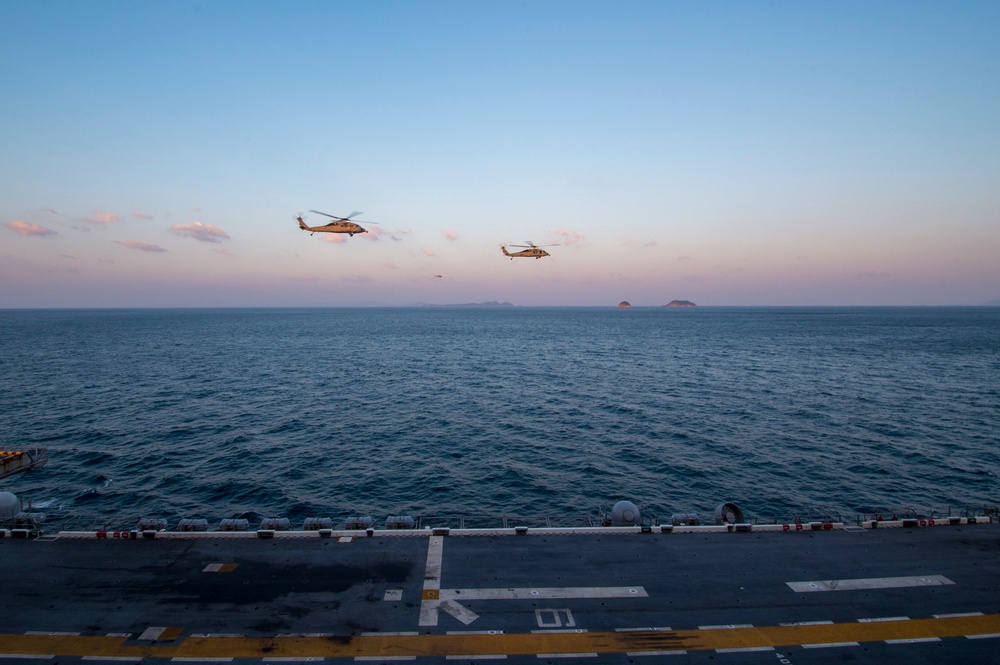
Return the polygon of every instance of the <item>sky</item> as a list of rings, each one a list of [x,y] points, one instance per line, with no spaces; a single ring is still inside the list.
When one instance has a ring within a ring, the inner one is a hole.
[[[0,308],[101,307],[395,306],[500,301],[537,306],[661,305],[678,298],[704,305],[976,305],[1000,299],[1000,5],[991,1],[701,2],[646,1],[264,2],[39,2],[0,0]],[[295,215],[313,209],[341,216],[362,210],[366,235],[309,234],[298,229]],[[548,258],[509,260],[500,244],[550,244]]]

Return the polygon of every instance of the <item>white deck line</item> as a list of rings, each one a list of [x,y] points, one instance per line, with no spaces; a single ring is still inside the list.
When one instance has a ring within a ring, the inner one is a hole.
[[[860,646],[858,642],[833,642],[829,643],[824,643],[802,644],[802,648],[810,649],[843,647]]]
[[[980,634],[966,635],[965,637],[968,639],[983,639],[996,638],[1000,638],[1000,633],[991,633],[989,634]]]
[[[729,653],[752,652],[775,651],[774,647],[770,646],[758,646],[756,647],[723,648],[714,650],[718,653]]]
[[[941,575],[926,575],[924,576],[914,576],[828,580],[803,581],[799,582],[785,582],[793,591],[802,592],[843,591],[930,586],[951,585],[956,583]]]
[[[631,657],[644,656],[670,656],[687,655],[687,650],[673,650],[671,651],[659,651],[637,652],[626,652],[626,655]]]
[[[506,659],[508,655],[494,654],[477,654],[473,655],[447,655],[445,660],[473,660],[496,659]]]
[[[925,643],[940,642],[942,638],[936,637],[925,637],[921,638],[909,638],[885,640],[885,643],[895,645],[902,644]]]
[[[874,623],[885,622],[908,621],[911,619],[905,616],[897,616],[895,617],[888,617],[866,618],[861,618],[857,620],[860,623]]]
[[[542,654],[536,654],[536,658],[563,658],[592,657],[596,658],[599,654],[595,653],[564,653]]]
[[[561,599],[649,597],[643,586],[629,586],[627,587],[605,587],[503,588],[461,589],[440,589],[440,600],[505,600],[528,599]]]
[[[961,613],[939,614],[932,615],[933,617],[938,619],[953,618],[971,617],[978,616],[984,616],[984,612],[967,612],[965,613]]]
[[[618,632],[668,632],[674,630],[670,627],[635,627],[633,628],[616,628],[615,631]]]

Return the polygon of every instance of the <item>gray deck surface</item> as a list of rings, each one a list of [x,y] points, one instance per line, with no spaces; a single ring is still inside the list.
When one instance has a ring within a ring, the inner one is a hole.
[[[1000,663],[1000,524],[786,533],[415,536],[376,535],[341,538],[40,539],[0,539],[0,657],[19,656],[18,662],[218,662],[289,662],[415,659],[419,662],[582,662],[867,663]]]

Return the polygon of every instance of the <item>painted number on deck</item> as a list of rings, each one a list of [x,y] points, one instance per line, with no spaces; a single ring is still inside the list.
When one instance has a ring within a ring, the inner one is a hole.
[[[551,628],[572,627],[576,626],[575,621],[569,608],[551,609],[540,609],[535,610],[537,623],[540,628]],[[563,615],[565,615],[565,624],[563,621]]]

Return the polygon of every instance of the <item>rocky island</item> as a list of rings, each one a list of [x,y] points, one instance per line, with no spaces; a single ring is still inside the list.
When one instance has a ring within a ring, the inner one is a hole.
[[[627,301],[621,301],[617,306],[617,308],[621,309],[625,309],[630,308],[633,306]]]
[[[696,307],[696,304],[690,301],[686,300],[673,300],[665,305],[665,307],[679,308],[688,307]]]

